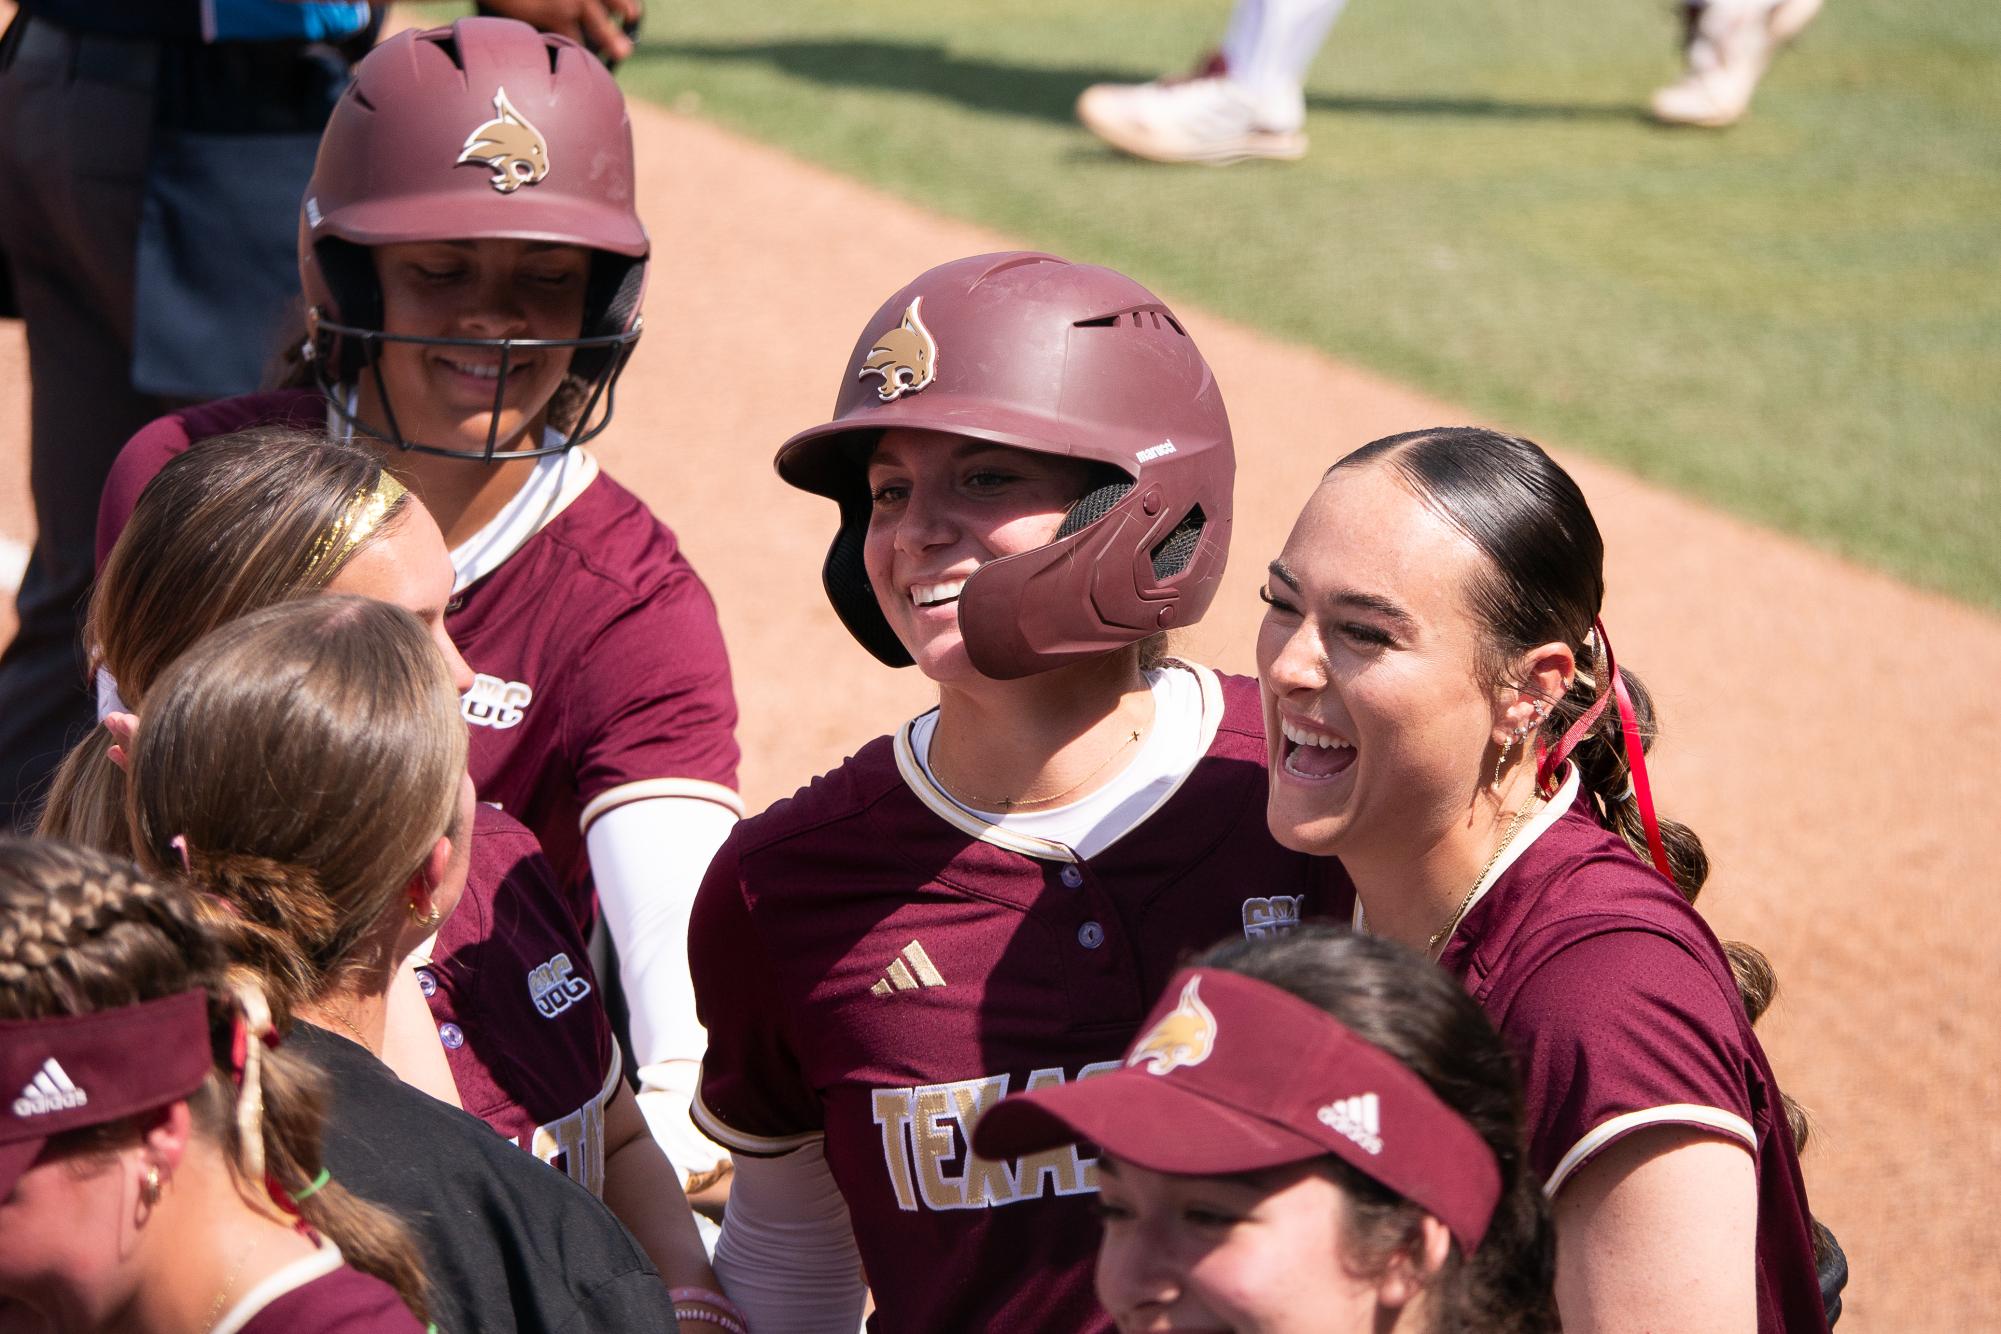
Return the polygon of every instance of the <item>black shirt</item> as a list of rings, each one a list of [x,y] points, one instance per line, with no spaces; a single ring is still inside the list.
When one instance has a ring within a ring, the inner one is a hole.
[[[413,1230],[422,1246],[434,1320],[442,1334],[488,1334],[495,1332],[677,1331],[666,1286],[638,1244],[597,1197],[469,1116],[404,1083],[381,1061],[346,1039],[303,1022],[295,1026],[286,1043],[330,1076],[330,1101],[323,1154],[334,1179],[354,1194],[392,1210]]]

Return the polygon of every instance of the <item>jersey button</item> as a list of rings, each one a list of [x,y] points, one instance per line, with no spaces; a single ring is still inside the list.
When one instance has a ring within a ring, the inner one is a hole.
[[[1088,921],[1079,927],[1077,934],[1078,941],[1085,949],[1097,949],[1104,941],[1104,932],[1102,926],[1096,921]]]
[[[441,1041],[448,1050],[456,1050],[462,1047],[466,1041],[462,1030],[457,1024],[447,1023],[440,1026],[439,1033]]]
[[[419,969],[416,973],[416,978],[421,993],[427,998],[435,995],[438,989],[435,977],[429,970]]]
[[[1084,881],[1084,875],[1080,868],[1074,864],[1065,864],[1060,873],[1060,878],[1063,885],[1069,888],[1074,889],[1081,887]]]

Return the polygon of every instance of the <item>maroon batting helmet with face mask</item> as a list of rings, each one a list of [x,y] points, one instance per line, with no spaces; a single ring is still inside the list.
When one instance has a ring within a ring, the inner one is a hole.
[[[1217,591],[1229,543],[1234,456],[1228,419],[1213,375],[1180,321],[1146,288],[1114,271],[1033,252],[973,256],[932,268],[891,297],[865,326],[843,375],[832,420],[795,435],[780,448],[775,464],[785,482],[838,501],[842,518],[822,571],[827,594],[850,632],[884,663],[902,667],[913,662],[880,610],[861,555],[871,511],[865,464],[876,441],[888,428],[941,432],[1103,465],[1106,480],[1074,505],[1050,544],[983,564],[967,581],[957,601],[960,628],[972,666],[992,679],[1020,678],[1130,644],[1157,631],[1199,620]]]
[[[583,46],[513,20],[469,17],[446,28],[398,33],[361,60],[325,131],[301,211],[299,260],[310,329],[305,351],[330,402],[356,429],[378,434],[355,419],[343,387],[376,362],[385,342],[498,350],[500,371],[484,450],[455,449],[403,437],[386,385],[381,390],[388,442],[405,449],[473,459],[514,459],[560,452],[597,435],[611,419],[613,385],[638,337],[649,242],[635,209],[633,149],[624,99],[609,72]],[[591,251],[583,327],[577,338],[548,340],[423,337],[384,333],[382,293],[369,247],[392,243],[493,238],[573,244]],[[496,437],[511,355],[527,348],[573,348],[571,371],[582,404],[560,444],[524,440],[504,450]]]

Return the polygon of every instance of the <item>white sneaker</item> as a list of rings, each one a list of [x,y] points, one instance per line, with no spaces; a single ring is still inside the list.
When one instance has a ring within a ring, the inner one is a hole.
[[[1822,0],[1714,0],[1687,6],[1684,76],[1654,94],[1650,105],[1655,118],[1673,124],[1718,128],[1732,124],[1742,117],[1774,54],[1809,23],[1821,8]]]
[[[1105,142],[1127,153],[1156,162],[1224,165],[1251,158],[1298,159],[1304,155],[1308,142],[1303,130],[1303,96],[1293,115],[1261,108],[1245,89],[1219,74],[1183,79],[1165,79],[1143,84],[1101,84],[1088,87],[1078,98],[1077,113],[1083,124]]]

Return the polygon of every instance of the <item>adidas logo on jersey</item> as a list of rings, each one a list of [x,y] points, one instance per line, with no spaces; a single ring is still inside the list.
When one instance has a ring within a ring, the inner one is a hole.
[[[12,1103],[13,1115],[23,1118],[48,1114],[85,1105],[89,1101],[86,1092],[74,1085],[57,1060],[51,1056]]]
[[[589,980],[572,975],[574,966],[566,952],[560,953],[530,971],[527,978],[530,993],[536,1008],[543,1017],[553,1019],[591,993]]]
[[[466,723],[501,730],[512,728],[521,722],[534,693],[530,685],[516,681],[508,681],[486,674],[476,674],[472,685],[462,696],[461,712]]]
[[[945,986],[946,981],[917,940],[913,939],[887,968],[884,976],[871,987],[871,995],[886,997],[894,992]]]
[[[1346,1137],[1372,1155],[1380,1154],[1382,1150],[1379,1097],[1374,1092],[1334,1101],[1318,1110],[1317,1119],[1325,1125]]]

